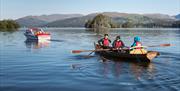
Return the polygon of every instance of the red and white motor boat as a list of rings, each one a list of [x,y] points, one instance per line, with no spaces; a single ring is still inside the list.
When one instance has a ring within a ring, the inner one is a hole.
[[[27,39],[34,40],[50,40],[51,38],[50,33],[48,32],[43,31],[41,28],[29,28],[29,30],[28,28],[24,34],[25,35]]]

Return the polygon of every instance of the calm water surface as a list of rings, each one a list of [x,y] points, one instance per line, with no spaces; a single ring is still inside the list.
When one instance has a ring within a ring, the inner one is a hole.
[[[142,43],[145,45],[153,45],[165,43],[169,43],[174,44],[174,46],[163,48],[158,47],[152,48],[147,48],[150,50],[158,51],[162,54],[153,60],[153,62],[145,66],[137,63],[121,62],[117,62],[110,60],[103,62],[101,58],[98,55],[92,54],[92,57],[88,58],[84,57],[89,53],[76,54],[72,54],[70,50],[79,49],[94,49],[93,43],[102,37],[100,33],[91,32],[84,29],[44,29],[52,33],[52,41],[38,42],[26,41],[24,34],[23,36],[24,31],[22,28],[20,31],[14,32],[0,32],[0,90],[3,91],[180,91],[180,30],[169,29],[157,30],[159,29],[153,30],[154,29],[149,30],[137,29],[129,30],[117,29],[109,32],[111,40],[114,40],[115,36],[120,34],[122,39],[127,46],[131,45],[134,36],[138,35],[142,37]]]

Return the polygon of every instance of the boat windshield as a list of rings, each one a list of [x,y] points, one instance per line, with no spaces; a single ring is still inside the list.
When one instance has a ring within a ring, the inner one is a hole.
[[[41,32],[45,32],[41,29],[36,28],[34,29],[28,29],[32,32],[34,33]]]

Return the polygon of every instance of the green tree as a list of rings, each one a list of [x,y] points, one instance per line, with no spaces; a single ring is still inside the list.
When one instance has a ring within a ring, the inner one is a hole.
[[[2,31],[7,30],[5,31],[15,30],[19,28],[20,26],[18,23],[13,20],[3,20],[1,21],[0,22],[0,31]]]
[[[127,19],[129,20],[123,24],[122,25],[123,28],[133,28],[134,26],[134,24],[132,20],[131,19]]]
[[[85,23],[85,27],[87,28],[91,28],[91,24],[92,22],[93,21],[89,20]]]
[[[106,16],[102,14],[99,14],[92,19],[94,20],[88,20],[85,25],[86,28],[113,28],[117,27],[117,24],[113,23],[110,17]]]

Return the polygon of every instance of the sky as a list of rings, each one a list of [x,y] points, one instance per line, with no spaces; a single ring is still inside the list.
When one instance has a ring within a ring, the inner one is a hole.
[[[141,14],[150,13],[160,13],[164,14],[175,15],[180,14],[180,0],[0,0],[0,20],[5,19],[15,19],[30,15],[42,15],[47,14],[45,15],[54,14],[71,14],[78,13],[86,15],[91,13],[102,12],[112,12],[131,13],[137,13]]]

